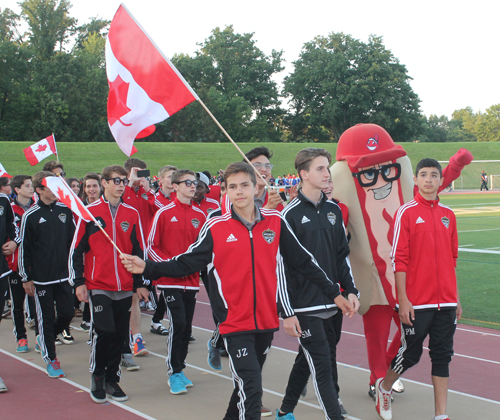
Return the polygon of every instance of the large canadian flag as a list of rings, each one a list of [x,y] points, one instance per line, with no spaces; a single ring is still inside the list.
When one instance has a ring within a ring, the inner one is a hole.
[[[154,124],[161,122],[190,103],[199,99],[196,94],[168,58],[162,54],[145,31],[122,4],[116,13],[111,23],[106,45],[106,69],[109,86],[108,107],[108,123],[113,136],[121,149],[128,157],[135,151],[133,145],[135,139],[144,137],[154,132]]]
[[[7,172],[1,163],[0,164],[0,177],[4,177],[11,178],[13,177],[7,173]]]
[[[55,142],[55,138],[53,134],[52,135],[38,142],[23,150],[26,158],[32,166],[37,165],[41,161],[47,157],[53,154],[57,154],[57,150]]]
[[[77,216],[88,222],[92,220],[97,223],[95,219],[80,199],[63,179],[57,176],[50,176],[42,179],[42,184],[50,189],[54,195],[72,211]]]

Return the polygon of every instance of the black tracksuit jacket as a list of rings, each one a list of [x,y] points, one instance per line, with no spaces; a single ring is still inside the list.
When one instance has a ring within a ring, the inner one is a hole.
[[[345,233],[340,207],[332,201],[328,200],[324,194],[317,207],[299,191],[298,196],[288,204],[282,213],[300,242],[315,258],[317,262],[331,280],[340,284],[347,294],[354,294],[359,297],[359,293],[354,284],[349,259],[349,247]],[[331,296],[327,296],[315,285],[291,266],[285,264],[288,283],[288,293],[290,297],[292,306],[297,314],[309,314],[334,310],[336,306]]]

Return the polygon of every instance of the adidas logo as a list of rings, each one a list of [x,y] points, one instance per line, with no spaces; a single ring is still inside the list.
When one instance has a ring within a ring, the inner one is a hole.
[[[232,234],[230,234],[227,239],[226,242],[232,242],[237,241],[237,238]]]
[[[42,216],[39,220],[39,224],[46,222],[46,218],[45,220]]]
[[[417,221],[416,219],[416,224],[422,223],[426,223],[425,222],[421,217],[418,217]]]
[[[178,220],[174,215],[170,221],[173,222],[178,222]]]
[[[309,219],[304,215],[301,221],[302,224],[309,222],[310,222],[310,219]]]

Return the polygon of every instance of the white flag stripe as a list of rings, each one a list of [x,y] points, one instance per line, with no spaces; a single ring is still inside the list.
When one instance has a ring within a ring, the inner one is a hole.
[[[119,75],[124,82],[129,83],[127,99],[127,107],[132,110],[124,115],[111,126],[110,129],[115,139],[120,139],[119,146],[124,153],[130,156],[134,140],[141,131],[150,126],[160,122],[168,118],[169,116],[164,107],[160,104],[151,100],[147,93],[138,85],[129,71],[117,60],[112,51],[109,39],[106,42],[106,69],[107,77],[110,82],[114,81]],[[128,126],[123,124],[133,124]]]

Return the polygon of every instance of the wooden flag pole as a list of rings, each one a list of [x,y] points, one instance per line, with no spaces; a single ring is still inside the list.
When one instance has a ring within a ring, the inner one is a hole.
[[[53,141],[54,139],[54,144],[56,151],[55,155],[56,154],[57,163],[58,162],[59,164],[59,158],[57,148],[57,144],[56,142],[54,133],[52,133]]]
[[[254,170],[256,174],[264,183],[268,188],[270,186],[269,185],[265,179],[263,177],[253,165],[243,152],[230,136],[218,121],[215,117],[206,106],[201,99],[198,99],[199,102],[205,110],[225,135],[235,147],[243,157],[248,164],[250,164]]]
[[[97,221],[91,212],[88,212],[94,222],[100,229],[109,240],[114,247],[116,249],[123,259],[127,260],[125,256],[115,243],[110,237],[105,230],[104,230],[99,221]],[[60,177],[63,181],[64,182],[65,182],[69,189],[71,194],[77,199],[80,200],[78,196],[77,196],[63,177],[62,178],[58,172],[56,176]]]

